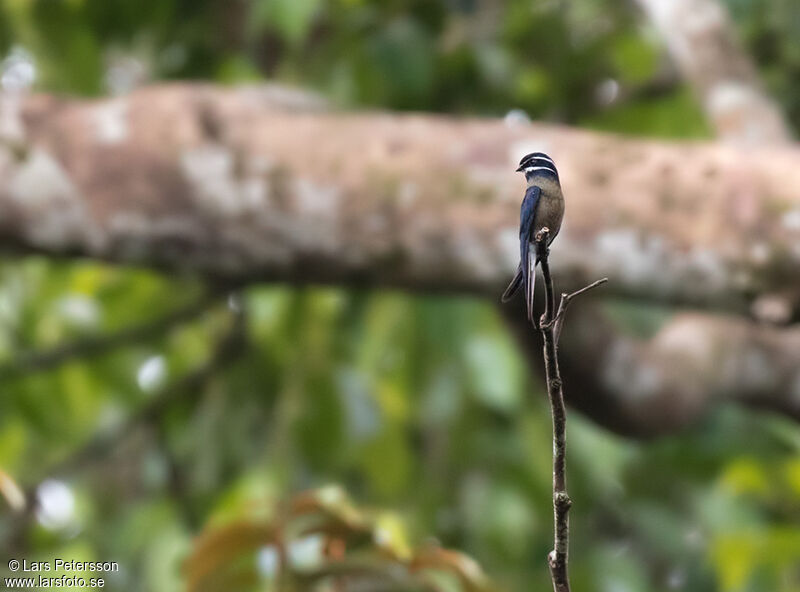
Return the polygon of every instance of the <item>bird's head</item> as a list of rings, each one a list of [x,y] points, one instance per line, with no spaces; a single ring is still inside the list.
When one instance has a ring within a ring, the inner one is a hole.
[[[523,172],[528,180],[538,176],[548,176],[558,178],[558,173],[553,159],[544,153],[540,152],[534,152],[523,157],[520,162],[516,172]]]

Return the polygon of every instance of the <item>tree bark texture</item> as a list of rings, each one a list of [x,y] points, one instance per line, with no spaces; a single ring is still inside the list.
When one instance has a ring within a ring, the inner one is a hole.
[[[304,93],[271,87],[226,89],[186,84],[145,88],[122,98],[86,102],[43,96],[0,95],[0,247],[20,252],[78,256],[192,272],[236,282],[275,281],[463,292],[494,298],[516,267],[518,210],[524,183],[513,171],[520,156],[533,150],[546,150],[557,161],[568,205],[565,224],[550,260],[561,284],[568,292],[602,275],[610,278],[603,295],[717,311],[715,315],[697,312],[669,318],[654,336],[633,338],[614,325],[601,304],[588,299],[564,332],[562,370],[569,380],[585,382],[568,401],[618,431],[647,435],[684,427],[720,398],[746,401],[800,417],[800,329],[787,324],[800,317],[800,151],[794,147],[746,149],[714,143],[673,143],[631,139],[550,125],[511,125],[492,119],[455,119],[438,115],[332,112]],[[519,309],[511,305],[504,313],[518,321]]]

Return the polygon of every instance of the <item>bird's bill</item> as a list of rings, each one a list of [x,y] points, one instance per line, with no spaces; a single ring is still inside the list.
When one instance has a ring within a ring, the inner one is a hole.
[[[516,170],[515,172],[521,172],[523,171],[525,167],[522,165],[520,165]]]

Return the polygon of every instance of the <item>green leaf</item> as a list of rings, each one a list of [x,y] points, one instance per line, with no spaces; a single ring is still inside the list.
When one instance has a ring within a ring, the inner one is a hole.
[[[382,433],[371,441],[365,444],[362,455],[363,467],[374,490],[377,495],[390,497],[399,493],[409,482],[413,461],[405,433],[397,427],[391,427],[387,426]]]
[[[321,5],[321,0],[258,0],[253,4],[251,19],[256,30],[263,28],[269,28],[280,33],[291,43],[295,45],[304,40]]]
[[[667,97],[639,101],[635,103],[621,105],[581,120],[581,125],[601,130],[640,136],[653,136],[667,138],[711,138],[710,128],[701,109],[696,100],[688,89],[684,89]]]
[[[621,82],[631,85],[642,84],[646,82],[655,74],[659,59],[657,48],[643,36],[634,34],[627,34],[615,39],[611,48],[611,58]]]

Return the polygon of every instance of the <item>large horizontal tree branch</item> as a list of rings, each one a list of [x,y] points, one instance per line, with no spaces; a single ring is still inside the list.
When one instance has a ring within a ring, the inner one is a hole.
[[[544,125],[509,127],[495,120],[457,120],[435,116],[325,113],[303,99],[258,89],[218,90],[208,87],[176,86],[145,89],[127,98],[90,102],[71,102],[38,95],[22,101],[12,114],[6,97],[4,119],[17,120],[20,132],[0,150],[0,245],[185,269],[231,278],[370,283],[400,287],[495,292],[517,264],[516,229],[522,180],[512,172],[519,155],[536,147],[549,151],[559,164],[568,201],[566,222],[553,267],[576,287],[600,275],[609,275],[609,290],[635,296],[715,306],[745,306],[757,293],[800,290],[800,150],[744,150],[713,144],[647,142]]]
[[[566,224],[553,249],[552,264],[561,286],[570,291],[600,276],[610,276],[605,293],[749,313],[783,323],[796,316],[800,299],[800,152],[795,148],[747,150],[715,144],[642,141],[546,125],[509,126],[494,120],[457,120],[440,116],[331,113],[307,96],[273,88],[222,90],[206,86],[180,85],[145,89],[125,98],[91,102],[69,101],[45,96],[3,97],[0,109],[0,245],[25,252],[74,255],[185,270],[236,281],[268,280],[399,287],[411,290],[463,291],[496,296],[517,265],[516,229],[522,182],[512,171],[520,155],[537,148],[548,151],[559,164],[567,198]],[[564,336],[565,380],[599,378],[605,366],[571,365],[570,360],[587,360],[625,340],[610,328],[606,343]],[[680,402],[708,385],[687,375],[685,382],[664,380],[660,384]],[[591,401],[572,401],[619,429],[634,403],[618,396],[621,409],[614,417],[600,417]],[[706,407],[700,404],[667,426],[684,425]],[[730,338],[747,340],[756,323],[738,320],[746,329]],[[749,399],[747,388],[739,383],[726,397]],[[706,360],[705,373],[715,373],[719,366]],[[653,407],[649,421],[658,422],[663,415]],[[616,397],[611,382],[606,397]]]

